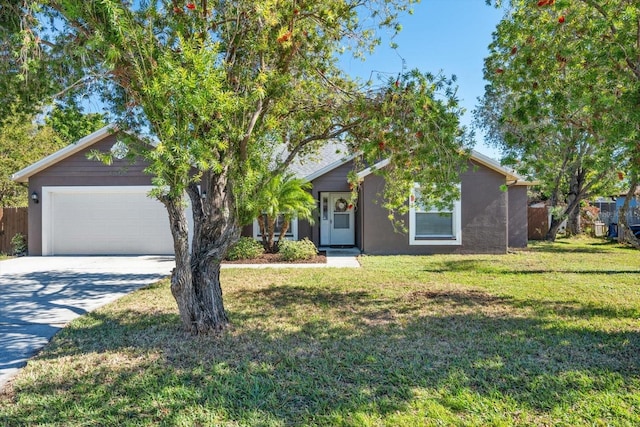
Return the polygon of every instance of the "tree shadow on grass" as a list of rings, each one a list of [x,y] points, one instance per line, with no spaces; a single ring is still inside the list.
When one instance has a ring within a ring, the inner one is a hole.
[[[449,259],[451,260],[442,261],[421,270],[434,273],[451,272],[476,272],[506,275],[533,275],[554,273],[563,274],[605,275],[617,275],[636,274],[640,276],[640,268],[636,266],[629,266],[629,268],[613,269],[556,269],[552,268],[546,269],[517,269],[500,267],[487,260],[461,259]]]
[[[620,244],[616,241],[612,240],[607,240],[585,243],[581,245],[577,245],[575,241],[569,241],[557,240],[553,243],[545,242],[536,242],[527,248],[518,251],[529,252],[562,253],[610,253],[612,249],[621,250],[638,250],[630,246]]]
[[[462,422],[473,413],[482,420],[483,405],[507,399],[521,409],[549,416],[555,408],[571,407],[597,393],[619,394],[625,399],[624,389],[638,388],[640,341],[639,331],[599,331],[580,326],[566,326],[528,316],[508,299],[475,291],[450,291],[422,290],[386,297],[363,291],[345,291],[299,286],[274,286],[264,289],[235,291],[230,314],[234,327],[220,336],[191,338],[180,331],[176,314],[143,314],[131,310],[112,314],[90,313],[83,325],[62,332],[44,359],[121,351],[134,352],[131,362],[106,369],[94,368],[79,377],[48,382],[46,377],[20,389],[20,393],[56,397],[54,405],[24,405],[24,411],[0,419],[9,424],[27,416],[31,422],[64,423],[70,421],[59,406],[75,405],[75,419],[81,424],[82,416],[122,423],[132,419],[170,425],[183,423],[188,413],[188,421],[219,423],[226,421],[253,425],[352,424],[354,415],[365,414],[383,420],[405,411],[410,412],[417,399],[427,399]],[[459,397],[470,393],[475,398],[471,403]],[[418,390],[427,390],[429,398],[420,396]]]

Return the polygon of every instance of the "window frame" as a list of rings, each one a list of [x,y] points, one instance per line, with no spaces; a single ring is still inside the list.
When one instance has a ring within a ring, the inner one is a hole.
[[[285,235],[285,239],[291,240],[298,241],[298,217],[293,217],[290,221],[289,229]],[[257,240],[262,240],[262,235],[260,232],[260,228],[256,217],[253,222],[253,238]],[[279,241],[279,234],[280,233],[276,232],[274,237],[275,241]]]
[[[461,216],[461,201],[457,200],[453,202],[452,209],[440,210],[435,207],[427,210],[423,209],[416,203],[417,197],[417,192],[419,192],[420,186],[416,184],[411,191],[409,202],[409,245],[462,245]],[[449,236],[436,235],[432,236],[416,236],[416,213],[452,213],[452,227],[453,235]]]

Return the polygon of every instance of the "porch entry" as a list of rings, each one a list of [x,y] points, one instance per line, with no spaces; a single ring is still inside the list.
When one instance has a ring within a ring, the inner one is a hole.
[[[355,245],[355,228],[354,223],[355,215],[353,206],[349,202],[351,193],[341,192],[320,192],[320,246],[345,245]]]

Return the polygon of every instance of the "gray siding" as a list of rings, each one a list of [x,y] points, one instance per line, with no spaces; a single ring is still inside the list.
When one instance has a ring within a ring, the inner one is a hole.
[[[527,247],[528,241],[528,228],[527,207],[528,199],[526,186],[510,186],[508,192],[508,246],[514,248],[522,248]]]
[[[384,182],[380,176],[370,175],[364,180],[361,206],[366,206],[366,211],[362,213],[362,220],[360,227],[362,238],[361,249],[367,254],[423,254],[446,253],[505,253],[507,248],[507,193],[501,190],[500,186],[505,184],[505,176],[483,166],[471,163],[469,169],[461,175],[461,218],[462,246],[417,246],[409,245],[409,237],[407,233],[396,232],[388,218],[387,212],[380,206],[378,194],[382,192]],[[408,226],[408,214],[404,219]]]
[[[349,185],[347,179],[347,175],[353,168],[353,162],[350,161],[319,177],[312,181],[312,194],[317,203],[319,207],[321,192],[350,192]],[[300,231],[304,228],[299,228],[299,238],[309,237],[317,247],[320,243],[320,212],[317,213],[314,224],[309,226],[308,223],[306,229],[309,234],[307,236]],[[357,213],[355,218],[356,240],[356,246],[358,243],[358,217]]]
[[[35,191],[42,197],[42,186],[116,186],[139,185],[151,185],[151,177],[143,172],[146,165],[139,163],[131,165],[128,160],[114,160],[113,165],[106,165],[98,161],[88,159],[87,155],[91,150],[108,151],[116,141],[116,135],[109,135],[92,146],[69,157],[30,177],[29,182],[29,194]],[[30,201],[28,222],[29,232],[28,239],[29,255],[42,255],[42,203],[36,204]]]

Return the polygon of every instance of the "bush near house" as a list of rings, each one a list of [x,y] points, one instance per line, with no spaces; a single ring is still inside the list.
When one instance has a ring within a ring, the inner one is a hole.
[[[263,245],[259,242],[250,237],[241,237],[239,241],[230,249],[226,257],[227,260],[232,261],[247,259],[253,259],[258,257],[264,253],[264,249]]]
[[[11,240],[12,251],[14,256],[21,256],[27,254],[27,245],[26,236],[21,233],[16,233]]]
[[[317,249],[314,243],[306,238],[300,241],[282,240],[279,244],[279,250],[278,252],[281,258],[286,261],[293,261],[311,259],[318,253]]]

